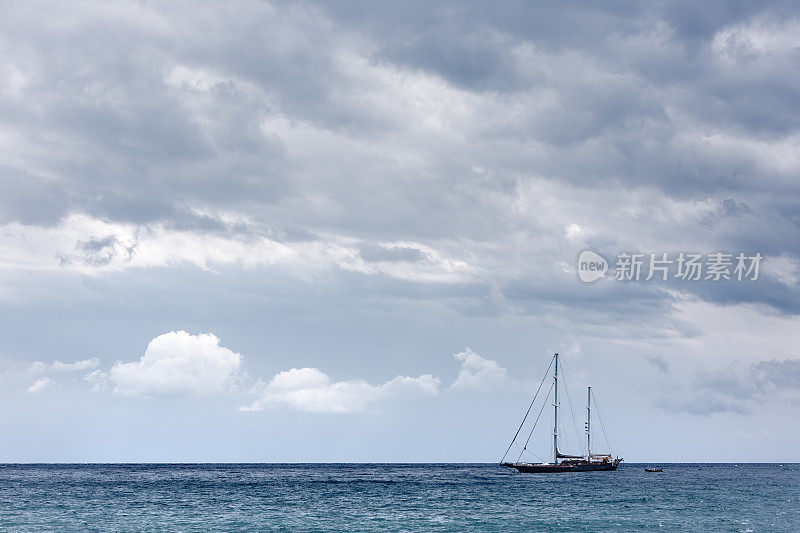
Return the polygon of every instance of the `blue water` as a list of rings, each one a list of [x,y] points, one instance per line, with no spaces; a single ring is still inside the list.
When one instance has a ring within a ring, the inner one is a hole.
[[[800,464],[774,465],[667,464],[661,474],[644,473],[644,465],[623,464],[616,472],[557,474],[518,474],[492,464],[336,464],[120,465],[0,465],[0,529],[16,531],[66,530],[141,531],[179,531],[202,530],[235,531],[606,531],[652,530],[673,531],[800,531]]]

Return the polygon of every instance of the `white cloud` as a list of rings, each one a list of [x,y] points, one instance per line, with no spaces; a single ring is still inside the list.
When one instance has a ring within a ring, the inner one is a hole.
[[[28,373],[33,374],[43,373],[50,369],[48,365],[40,361],[34,361],[27,369]]]
[[[100,370],[95,370],[85,376],[84,375],[84,380],[91,384],[92,384],[91,392],[98,392],[105,391],[107,387],[108,383],[108,375],[104,372]]]
[[[98,358],[92,357],[93,358],[72,362],[74,363],[65,363],[60,361],[56,361],[50,366],[51,370],[58,371],[64,371],[68,372],[85,370],[97,367],[100,362]]]
[[[495,390],[505,384],[508,380],[506,369],[500,366],[496,361],[484,358],[473,352],[469,347],[463,351],[455,354],[452,356],[461,363],[461,369],[454,383],[451,385],[450,390],[467,390],[471,389],[487,392]]]
[[[583,229],[579,224],[571,223],[565,227],[566,237],[571,240],[578,240],[583,237],[584,233]]]
[[[439,379],[428,374],[417,377],[399,376],[381,385],[373,385],[363,380],[333,382],[328,375],[316,368],[293,368],[276,374],[264,388],[259,398],[249,406],[241,408],[247,411],[259,411],[266,407],[281,405],[300,411],[323,413],[347,413],[364,411],[375,401],[392,397],[432,396],[438,394]]]
[[[780,21],[771,21],[761,17],[757,17],[742,24],[727,27],[717,32],[711,44],[712,51],[731,62],[744,54],[751,59],[758,59],[759,54],[776,55],[785,55],[792,56],[800,46],[800,22],[796,20]]]
[[[39,394],[55,385],[55,381],[48,377],[43,377],[38,379],[29,387],[28,386],[27,392],[33,394]]]
[[[787,255],[781,255],[779,256],[769,256],[765,258],[761,272],[775,279],[781,283],[789,287],[797,286],[800,282],[800,260]]]
[[[399,375],[381,386],[382,393],[387,396],[405,396],[428,395],[433,396],[438,394],[438,388],[440,384],[440,379],[429,374],[425,374],[416,378]]]
[[[158,336],[152,340],[140,360],[136,362],[115,364],[107,374],[115,393],[127,396],[135,396],[208,395],[221,393],[234,387],[240,377],[241,355],[219,345],[219,339],[213,334],[192,335],[184,331],[175,331]],[[99,374],[90,379],[96,382],[101,378]]]
[[[91,357],[93,358],[67,363],[57,360],[51,364],[47,364],[40,361],[36,361],[31,364],[28,370],[31,373],[41,373],[49,371],[62,372],[71,372],[91,369],[97,367],[100,363],[99,359],[95,357]]]
[[[422,243],[402,241],[380,243],[388,250],[412,248],[425,256],[425,261],[411,262],[364,261],[359,254],[359,246],[363,241],[345,235],[329,234],[318,239],[293,242],[280,242],[272,238],[269,230],[247,219],[229,214],[193,211],[194,215],[206,217],[222,226],[246,228],[246,233],[226,235],[174,229],[165,224],[156,223],[145,225],[110,222],[86,215],[72,214],[56,225],[48,228],[14,223],[0,225],[0,270],[20,269],[47,272],[77,272],[93,276],[130,269],[160,267],[178,268],[189,265],[208,271],[224,266],[234,265],[244,268],[282,268],[297,278],[308,280],[320,271],[336,269],[372,275],[385,275],[400,279],[427,282],[463,282],[473,279],[473,269],[469,264]]]

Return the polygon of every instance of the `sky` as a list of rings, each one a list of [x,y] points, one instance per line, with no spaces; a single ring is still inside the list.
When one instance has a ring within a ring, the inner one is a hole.
[[[90,462],[499,461],[556,351],[562,355],[561,408],[578,420],[560,429],[565,452],[582,451],[586,386],[592,386],[604,424],[593,437],[598,446],[631,461],[795,461],[800,422],[800,9],[793,2],[489,2],[132,2],[8,3],[0,25],[0,462]],[[726,279],[615,279],[619,255],[718,255],[762,257],[757,275]],[[549,400],[538,397],[544,413],[524,459],[540,461],[551,454]],[[580,281],[578,256],[587,249],[608,261],[606,276],[589,284]]]

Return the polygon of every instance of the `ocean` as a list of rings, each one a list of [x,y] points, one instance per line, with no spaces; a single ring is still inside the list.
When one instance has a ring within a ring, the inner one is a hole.
[[[664,473],[645,473],[643,464],[623,464],[617,471],[561,474],[520,474],[493,464],[118,464],[0,465],[0,531],[26,531],[482,531],[739,531],[800,532],[800,464],[663,464]]]

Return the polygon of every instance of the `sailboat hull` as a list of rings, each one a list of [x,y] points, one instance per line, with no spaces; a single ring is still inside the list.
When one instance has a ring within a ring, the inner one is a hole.
[[[613,471],[617,469],[619,462],[615,461],[607,463],[576,463],[566,464],[562,463],[557,465],[549,464],[513,463],[503,463],[503,466],[513,468],[522,473],[557,473],[576,472],[599,471]]]

